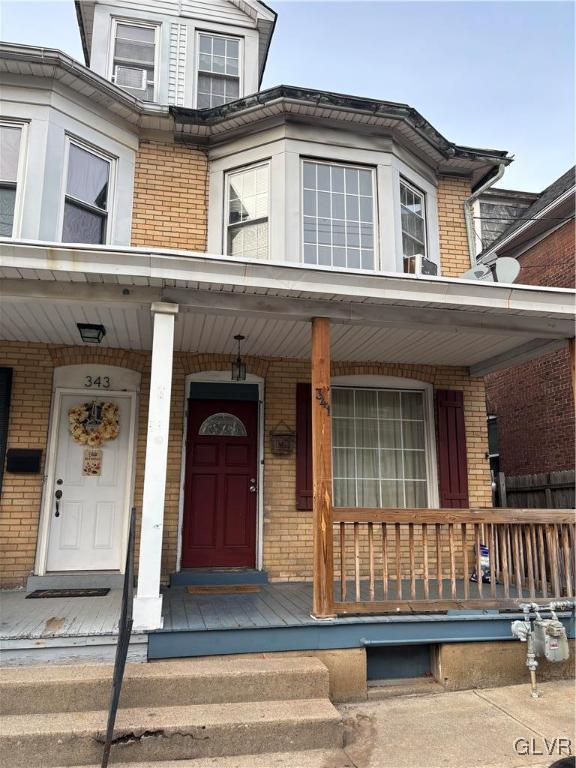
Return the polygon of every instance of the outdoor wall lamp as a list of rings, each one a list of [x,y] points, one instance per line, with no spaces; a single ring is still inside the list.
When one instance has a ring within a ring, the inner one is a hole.
[[[77,327],[80,334],[81,338],[84,343],[99,344],[102,340],[106,333],[105,327],[101,324],[77,323]]]
[[[232,381],[246,381],[246,364],[241,360],[240,347],[241,343],[245,338],[245,336],[239,334],[234,336],[234,338],[237,342],[238,346],[238,351],[236,360],[232,362],[231,369],[231,375]]]

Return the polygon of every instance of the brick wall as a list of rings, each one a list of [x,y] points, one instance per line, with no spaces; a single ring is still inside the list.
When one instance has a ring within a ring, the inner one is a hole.
[[[201,251],[206,251],[207,221],[207,158],[203,150],[183,144],[163,143],[141,140],[136,159],[132,230],[132,245]]]
[[[440,176],[438,184],[438,215],[440,250],[440,255],[442,275],[449,277],[459,277],[471,267],[469,254],[463,205],[465,200],[471,193],[471,184],[469,178],[445,176]]]
[[[142,372],[139,406],[134,504],[141,510],[147,423],[150,357],[148,352],[52,346],[3,342],[0,346],[0,365],[13,367],[13,389],[8,440],[9,447],[46,447],[54,366],[67,364],[98,363],[127,367]],[[298,579],[311,577],[312,547],[311,513],[295,510],[295,457],[272,456],[267,438],[265,442],[264,525],[264,564],[273,579]],[[334,363],[333,375],[372,374],[412,377],[430,382],[439,388],[455,388],[464,390],[470,496],[470,504],[481,508],[491,506],[490,481],[485,455],[487,447],[483,381],[469,378],[464,368],[378,364]],[[0,509],[0,574],[5,585],[23,583],[34,566],[43,476],[19,476],[5,473]],[[162,562],[162,577],[165,582],[176,566],[181,476],[181,459],[186,375],[200,371],[229,369],[230,357],[222,355],[176,353],[174,361]],[[265,436],[282,420],[295,427],[296,382],[310,380],[309,361],[246,358],[248,371],[265,379]]]
[[[507,475],[520,475],[573,469],[575,450],[575,422],[569,356],[565,349],[490,375],[486,378],[488,412],[497,414],[500,439],[501,470]],[[574,224],[572,220],[553,232],[519,257],[521,268],[518,283],[574,288],[575,245]]]

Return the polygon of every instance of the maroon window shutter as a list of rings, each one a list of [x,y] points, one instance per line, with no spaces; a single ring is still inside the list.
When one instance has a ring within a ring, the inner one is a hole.
[[[440,506],[448,508],[469,508],[466,446],[463,392],[454,390],[436,390],[437,430],[439,469]]]
[[[296,394],[296,506],[298,510],[312,510],[312,435],[311,412],[311,383],[297,383]]]

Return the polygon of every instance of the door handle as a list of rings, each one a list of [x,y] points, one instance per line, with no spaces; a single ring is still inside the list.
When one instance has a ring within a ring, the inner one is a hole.
[[[59,517],[60,515],[59,506],[60,508],[60,500],[63,494],[62,490],[58,489],[55,493],[55,500],[56,498],[55,506],[55,517]]]
[[[256,483],[256,478],[250,478],[250,484],[249,489],[251,493],[256,493],[257,488]]]

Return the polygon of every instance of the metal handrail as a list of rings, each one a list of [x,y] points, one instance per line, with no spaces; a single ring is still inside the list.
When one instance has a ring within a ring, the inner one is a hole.
[[[107,768],[113,739],[117,712],[132,629],[133,621],[134,560],[135,518],[135,508],[131,508],[122,598],[121,611],[118,628],[119,628],[112,684],[112,691],[109,709],[105,742],[101,768]]]

